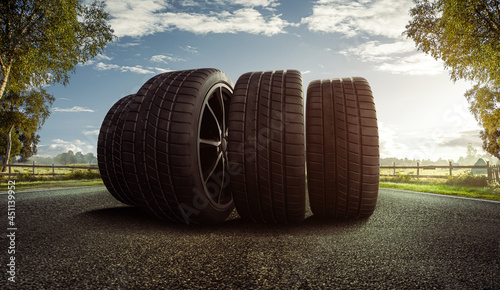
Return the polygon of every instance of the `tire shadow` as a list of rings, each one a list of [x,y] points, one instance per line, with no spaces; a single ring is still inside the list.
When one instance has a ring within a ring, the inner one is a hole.
[[[172,230],[176,232],[196,234],[210,233],[213,234],[247,234],[258,235],[281,234],[295,234],[312,235],[320,233],[330,233],[338,231],[351,231],[362,228],[369,220],[369,218],[345,219],[340,218],[334,219],[317,217],[313,215],[308,216],[305,220],[299,223],[287,224],[259,224],[249,221],[241,219],[235,209],[225,222],[218,224],[187,224],[170,222],[162,220],[153,215],[140,207],[126,206],[119,206],[92,210],[77,215],[76,217],[95,228],[101,227],[104,229],[114,228],[112,229],[127,231],[127,229],[158,231]]]

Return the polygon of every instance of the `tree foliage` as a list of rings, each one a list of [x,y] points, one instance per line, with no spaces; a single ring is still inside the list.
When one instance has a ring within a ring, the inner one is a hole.
[[[76,164],[94,164],[98,161],[96,156],[92,153],[84,154],[80,152],[74,153],[71,149],[67,152],[61,153],[54,157],[46,156],[47,157],[38,156],[34,156],[28,161],[33,161],[39,164],[59,164],[63,165]]]
[[[107,23],[109,16],[104,10],[104,2],[95,2],[90,5],[83,5],[80,0],[8,0],[0,2],[0,100],[6,90],[13,91],[21,91],[29,87],[36,87],[53,83],[60,83],[67,84],[69,80],[68,72],[73,72],[76,65],[85,62],[103,51],[105,45],[113,39],[112,30]]]
[[[28,158],[32,155],[36,154],[37,150],[36,146],[41,138],[36,133],[42,126],[50,114],[50,108],[54,102],[55,98],[44,90],[33,90],[23,93],[18,93],[10,92],[6,94],[3,101],[0,106],[0,155],[4,161],[10,161],[11,157],[19,154],[24,158]]]
[[[470,105],[470,110],[483,128],[483,131],[481,131],[480,136],[483,140],[483,148],[488,152],[500,159],[500,86],[494,87],[495,86],[482,85],[477,84],[472,89],[467,91],[465,95]]]
[[[470,105],[470,110],[478,121],[483,127],[481,134],[483,141],[483,148],[493,155],[500,157],[500,25],[500,0],[415,0],[416,6],[409,11],[412,19],[406,27],[405,33],[416,42],[418,49],[433,56],[434,58],[443,60],[445,67],[449,69],[452,80],[462,79],[476,82],[475,86],[465,93]]]

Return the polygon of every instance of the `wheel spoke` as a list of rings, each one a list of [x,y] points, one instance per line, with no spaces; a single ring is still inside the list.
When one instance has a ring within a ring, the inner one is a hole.
[[[206,106],[208,108],[211,113],[213,117],[216,122],[219,132],[219,136],[221,136],[223,131],[222,130],[221,126],[217,117],[215,113],[212,109],[209,103],[207,101]]]
[[[223,88],[221,86],[218,91],[218,99],[219,103],[222,113],[222,132],[225,133],[226,131],[225,109],[225,105],[223,92]]]
[[[216,147],[220,146],[221,142],[220,140],[205,139],[201,138],[200,141],[201,145],[202,144],[208,145]]]
[[[223,156],[222,159],[222,179],[218,196],[217,201],[217,202],[219,205],[221,201],[221,197],[224,191],[225,179],[226,159],[227,160],[225,157],[225,153],[223,152],[221,152]]]
[[[214,172],[217,168],[219,163],[222,158],[222,152],[220,152],[217,157],[217,159],[211,168],[208,172],[209,173],[205,175],[206,177],[204,181],[204,182],[206,185],[209,179],[214,173]]]

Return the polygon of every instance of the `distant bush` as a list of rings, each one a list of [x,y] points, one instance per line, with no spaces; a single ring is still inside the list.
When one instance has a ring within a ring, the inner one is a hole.
[[[66,180],[72,180],[91,179],[96,179],[101,178],[100,173],[97,171],[88,170],[84,171],[83,170],[79,170],[64,175],[63,178]]]
[[[18,173],[13,179],[17,181],[35,181],[40,179],[36,176],[29,173]]]
[[[412,178],[410,175],[410,173],[406,175],[398,172],[396,176],[381,177],[380,180],[381,181],[385,182],[402,183],[408,183],[414,180]]]
[[[455,176],[448,176],[448,178],[445,184],[455,186],[477,187],[485,187],[489,186],[487,177],[482,175],[476,175],[469,171]]]

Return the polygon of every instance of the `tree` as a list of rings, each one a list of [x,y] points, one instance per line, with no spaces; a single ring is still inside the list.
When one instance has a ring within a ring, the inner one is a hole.
[[[20,154],[26,159],[37,152],[36,146],[41,138],[36,133],[42,126],[47,118],[50,114],[50,108],[56,98],[49,94],[43,89],[29,91],[25,93],[18,93],[10,92],[6,94],[3,101],[0,106],[0,154],[5,164],[10,162],[12,156]],[[5,172],[5,166],[1,169]]]
[[[467,145],[466,155],[468,158],[472,158],[476,159],[477,157],[477,149],[472,145],[473,144],[469,142]]]
[[[465,95],[470,105],[470,110],[478,121],[483,127],[481,134],[483,141],[483,148],[493,155],[500,157],[500,121],[500,18],[500,0],[437,0],[433,1],[425,0],[415,0],[416,6],[410,10],[410,14],[413,18],[406,27],[406,35],[414,40],[419,50],[429,54],[435,58],[443,60],[446,68],[450,70],[450,75],[453,81],[461,79],[477,82],[475,86],[467,91]]]
[[[106,44],[113,39],[113,31],[107,23],[109,16],[104,10],[105,4],[101,2],[95,2],[90,5],[83,5],[81,0],[4,0],[0,2],[0,100],[6,91],[21,91],[34,87],[55,83],[67,84],[69,80],[68,73],[74,71],[75,66],[79,63],[83,63],[102,52]]]
[[[483,131],[479,134],[483,141],[483,146],[484,150],[500,159],[500,132],[499,128],[500,124],[500,87],[496,88],[490,88],[487,86],[475,85],[473,89],[467,91],[465,95],[470,105],[470,111],[472,112],[476,119],[483,128]]]
[[[54,159],[55,162],[61,164],[65,165],[70,164],[77,163],[77,160],[73,151],[69,150],[68,152],[57,155]]]

